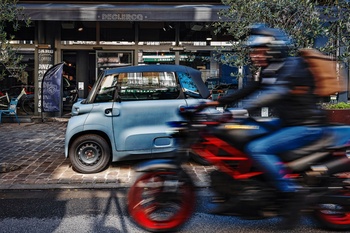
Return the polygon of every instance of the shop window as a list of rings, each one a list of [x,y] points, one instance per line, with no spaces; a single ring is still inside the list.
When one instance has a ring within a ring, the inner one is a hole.
[[[61,25],[62,29],[61,34],[61,40],[64,41],[96,41],[96,22],[81,22],[78,21],[74,22],[62,22]]]
[[[143,22],[139,24],[139,41],[157,41],[161,42],[168,41],[174,42],[175,40],[175,24],[171,23],[164,22]]]
[[[99,71],[101,71],[105,69],[132,65],[133,59],[132,52],[130,51],[98,51],[96,52],[97,66]]]
[[[134,23],[132,22],[100,22],[100,41],[104,41],[123,42],[130,42],[135,41],[135,34]]]
[[[14,30],[14,29],[11,23],[7,23],[5,30],[6,31],[8,35],[14,36],[13,40],[20,41],[20,44],[32,44],[35,39],[35,29],[34,24],[30,24],[28,27],[24,22],[20,22],[20,27],[18,30]]]

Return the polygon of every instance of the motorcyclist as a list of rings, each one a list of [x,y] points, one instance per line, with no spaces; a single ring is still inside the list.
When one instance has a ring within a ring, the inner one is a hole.
[[[261,68],[258,80],[252,82],[247,86],[230,95],[221,98],[215,101],[205,103],[202,107],[213,106],[226,105],[248,96],[247,104],[244,108],[250,112],[265,107],[273,107],[282,124],[282,128],[268,135],[250,142],[245,149],[246,153],[250,156],[256,165],[263,170],[269,180],[274,186],[286,199],[286,215],[284,227],[289,228],[293,227],[297,221],[303,198],[302,193],[295,183],[283,176],[286,174],[287,169],[283,164],[278,154],[300,148],[313,142],[322,137],[324,129],[320,126],[327,122],[324,112],[318,108],[319,97],[313,94],[315,86],[313,77],[303,59],[299,57],[288,57],[288,49],[291,42],[289,38],[283,31],[261,25],[252,26],[247,44],[250,50],[250,59],[255,66]],[[255,95],[250,98],[250,94],[259,92],[258,98]]]

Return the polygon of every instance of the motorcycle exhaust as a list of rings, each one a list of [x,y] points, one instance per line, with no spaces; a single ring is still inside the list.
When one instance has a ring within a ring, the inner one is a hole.
[[[310,155],[306,156],[303,157],[288,163],[285,165],[288,167],[292,170],[298,172],[304,171],[310,167],[310,164],[314,163],[315,161],[319,161],[329,155],[329,152],[317,152]]]
[[[319,172],[324,174],[328,174],[329,175],[337,173],[346,172],[350,171],[350,150],[347,150],[345,154],[345,156],[342,156],[338,158],[332,160],[320,165],[317,165],[311,166],[311,170],[315,172]]]

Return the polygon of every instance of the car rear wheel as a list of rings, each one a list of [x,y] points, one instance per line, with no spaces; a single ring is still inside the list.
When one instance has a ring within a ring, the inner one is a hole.
[[[109,164],[111,160],[111,153],[110,146],[104,138],[98,135],[88,134],[89,135],[84,135],[77,138],[74,141],[71,145],[69,151],[69,157],[72,164],[74,170],[78,172],[87,174],[92,173],[96,173],[101,171],[105,169]]]

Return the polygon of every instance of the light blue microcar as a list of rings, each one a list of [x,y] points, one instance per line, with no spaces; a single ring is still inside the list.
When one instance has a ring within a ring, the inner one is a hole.
[[[70,158],[73,168],[77,171],[83,173],[95,173],[104,170],[111,162],[123,160],[130,160],[166,156],[175,150],[174,140],[168,133],[170,129],[166,122],[182,120],[178,112],[180,106],[196,105],[208,98],[210,94],[201,77],[201,72],[190,67],[175,65],[144,65],[107,69],[101,74],[91,90],[87,98],[74,104],[72,108],[72,116],[67,125],[65,141],[65,156]]]

